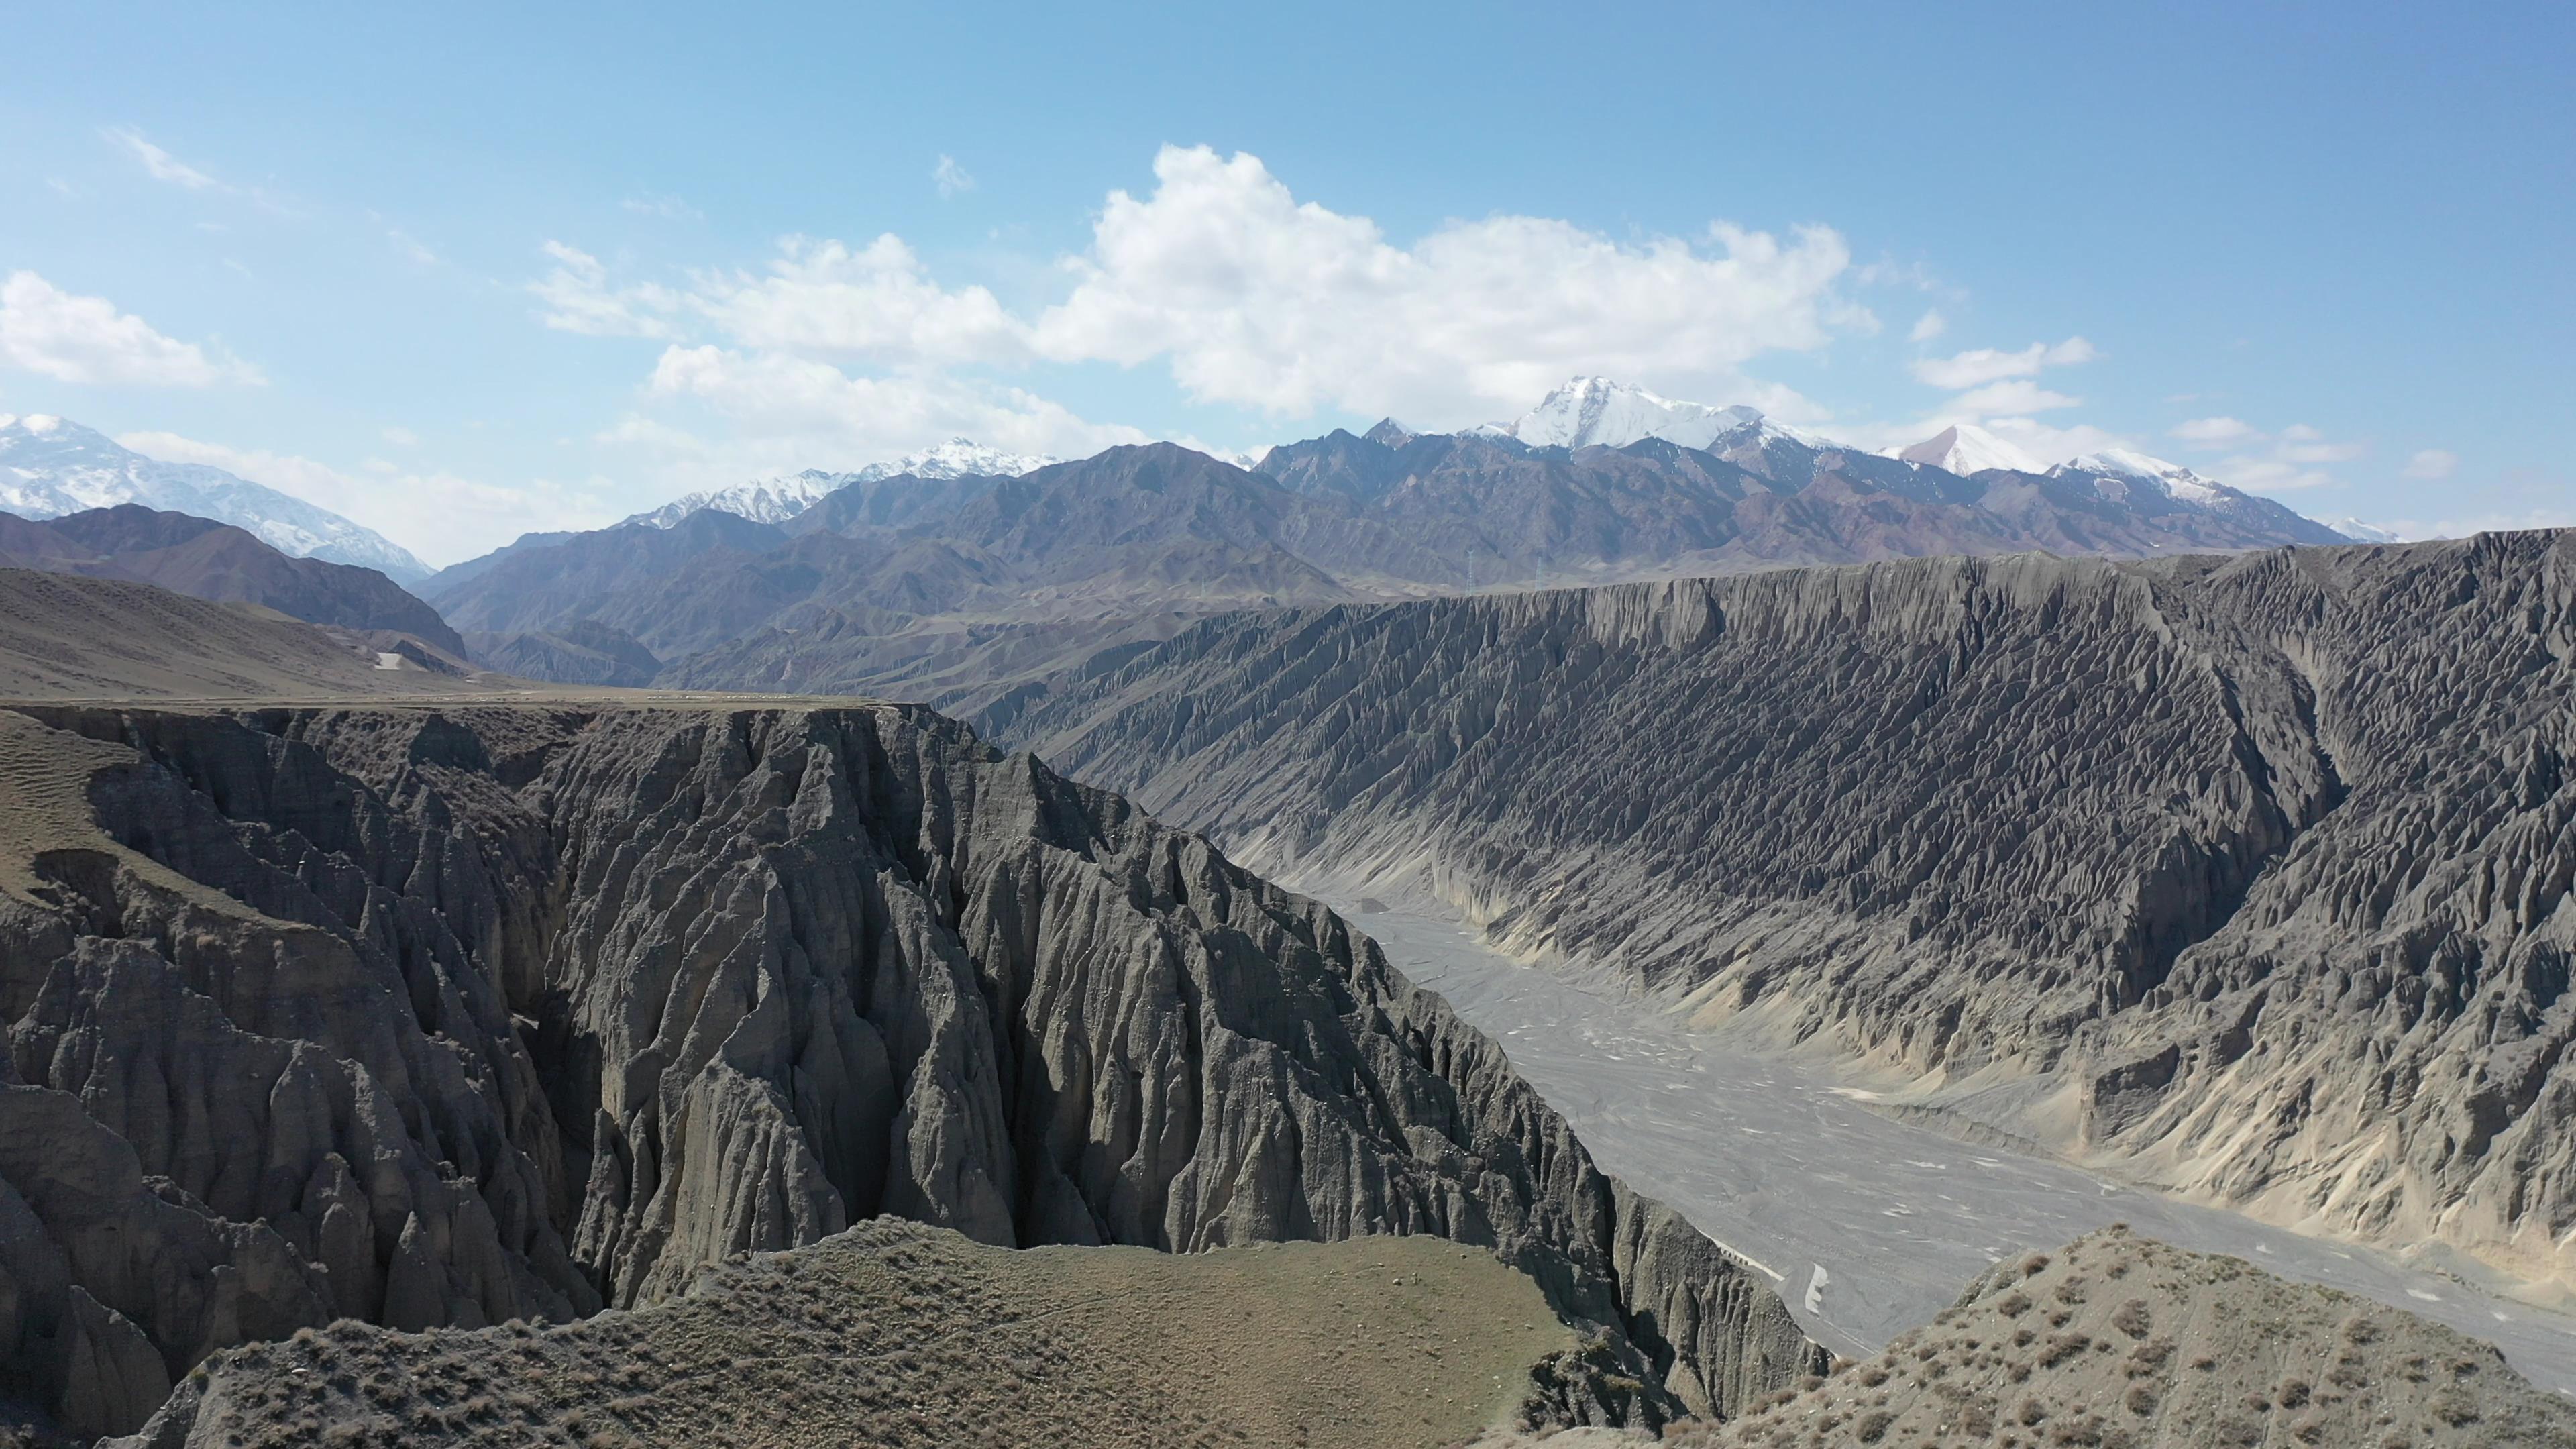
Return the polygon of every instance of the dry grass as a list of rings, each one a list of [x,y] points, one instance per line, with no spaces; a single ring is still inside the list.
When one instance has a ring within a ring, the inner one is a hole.
[[[1287,1244],[1184,1256],[1121,1248],[1000,1251],[922,1226],[880,1219],[824,1243],[731,1266],[676,1303],[551,1328],[524,1324],[407,1334],[352,1323],[218,1356],[200,1386],[192,1443],[254,1449],[294,1446],[619,1446],[721,1444],[747,1449],[842,1446],[1306,1446],[1316,1449],[1429,1449],[1466,1440],[1517,1410],[1534,1360],[1573,1345],[1529,1280],[1483,1253],[1433,1238],[1367,1238],[1339,1244]]]

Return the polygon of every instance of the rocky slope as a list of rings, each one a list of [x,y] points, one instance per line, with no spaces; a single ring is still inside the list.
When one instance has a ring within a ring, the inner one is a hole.
[[[448,694],[489,682],[460,678],[407,636],[315,626],[254,605],[212,603],[140,583],[0,567],[0,699],[301,699]]]
[[[128,504],[71,514],[39,522],[0,512],[0,565],[138,582],[211,601],[252,603],[309,622],[360,630],[405,633],[461,658],[465,646],[438,612],[375,569],[287,555],[242,529],[205,518]]]
[[[1832,1377],[1727,1424],[1685,1425],[1663,1441],[1692,1449],[1842,1449],[1948,1441],[2002,1446],[2087,1445],[2108,1449],[2208,1449],[2212,1446],[2456,1446],[2479,1449],[2569,1449],[2576,1444],[2576,1405],[2534,1389],[2485,1345],[2406,1313],[2322,1288],[2289,1284],[2237,1259],[2186,1252],[2111,1228],[2061,1250],[1997,1264],[1935,1322],[1899,1339],[1878,1359],[1841,1366]],[[1570,1433],[1538,1439],[1550,1449],[1576,1449]]]
[[[1214,621],[994,710],[991,722],[1055,763],[1220,839],[1267,870],[1382,896],[1437,895],[1525,954],[1580,957],[1628,971],[1701,1021],[1824,1045],[1874,1063],[1906,1094],[2273,1219],[2400,1244],[2454,1243],[2521,1277],[2576,1287],[2576,997],[2567,992],[2575,951],[2576,533],[2523,533],[2451,543],[2119,564],[2051,559],[1945,560]]]
[[[219,1355],[188,1382],[129,1449],[215,1449],[228,1445],[520,1446],[562,1433],[583,1444],[915,1449],[957,1446],[1309,1446],[1313,1449],[1441,1449],[1496,1423],[1549,1412],[1531,1371],[1578,1349],[1530,1280],[1484,1253],[1429,1237],[1383,1237],[1172,1255],[1131,1248],[1000,1251],[945,1231],[881,1218],[815,1245],[704,1272],[686,1295],[663,1304],[560,1326],[407,1332],[350,1324]]]
[[[1493,1046],[1399,976],[1335,915],[1236,869],[1208,846],[918,709],[261,709],[227,713],[27,705],[0,712],[0,1010],[11,1050],[0,1105],[1,1372],[81,1429],[123,1432],[213,1349],[350,1316],[412,1330],[665,1300],[732,1253],[799,1247],[886,1212],[1003,1245],[1119,1243],[1181,1252],[1275,1240],[1415,1232],[1482,1246],[1529,1273],[1558,1312],[1611,1334],[1649,1415],[1735,1407],[1822,1362],[1763,1282],[1667,1211],[1608,1180]]]

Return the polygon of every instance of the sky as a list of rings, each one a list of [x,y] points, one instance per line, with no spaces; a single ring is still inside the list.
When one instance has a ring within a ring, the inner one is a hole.
[[[173,6],[39,1],[12,7],[0,107],[0,412],[63,414],[157,456],[211,462],[344,513],[443,565],[536,529],[600,525],[687,491],[805,467],[850,469],[953,437],[1064,457],[1151,437],[1240,452],[1392,415],[1421,430],[1514,417],[1567,377],[1597,373],[1702,403],[1746,403],[1841,441],[1886,448],[1976,421],[2050,461],[2107,445],[2140,449],[2324,518],[2356,517],[2412,536],[2576,521],[2576,85],[2576,8],[2562,4],[1738,5]]]

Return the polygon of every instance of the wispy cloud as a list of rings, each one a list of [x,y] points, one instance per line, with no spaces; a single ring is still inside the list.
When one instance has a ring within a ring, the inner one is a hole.
[[[2214,416],[2187,420],[2170,430],[2172,437],[2183,442],[2203,447],[2223,447],[2260,437],[2258,431],[2242,420],[2229,416]]]
[[[1920,316],[1910,329],[1909,340],[1918,344],[1934,340],[1947,330],[1947,318],[1937,309],[1928,309]]]
[[[131,127],[106,128],[102,134],[140,162],[153,179],[192,190],[217,189],[221,185],[210,175],[181,161]]]
[[[652,194],[646,194],[626,198],[619,203],[627,212],[671,220],[703,220],[703,212],[678,197]]]
[[[975,179],[950,155],[940,154],[931,175],[938,193],[943,200],[975,189]]]
[[[2459,460],[2455,454],[2442,449],[2427,449],[2415,453],[2402,471],[2405,478],[2428,481],[2446,479],[2456,471]]]
[[[1988,348],[1971,349],[1947,358],[1922,359],[1909,367],[1916,380],[1947,390],[1969,389],[2008,378],[2035,376],[2046,368],[2088,362],[2099,354],[2085,338],[2077,336],[2056,344],[2034,343],[2015,352]]]

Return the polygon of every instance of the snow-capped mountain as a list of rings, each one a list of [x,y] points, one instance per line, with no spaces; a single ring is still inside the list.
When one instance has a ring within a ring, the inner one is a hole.
[[[2154,484],[2177,502],[2208,506],[2235,492],[2185,466],[2129,450],[2108,449],[2078,456],[2047,470],[2053,477],[2074,473],[2125,478]]]
[[[1888,455],[1909,463],[1934,467],[1965,477],[1987,469],[2000,469],[2035,474],[2047,472],[2047,465],[2014,444],[1974,424],[1958,424],[1909,447],[1888,450]]]
[[[798,515],[828,494],[854,481],[857,475],[809,469],[796,474],[756,480],[719,489],[690,493],[650,511],[633,514],[622,523],[640,523],[668,530],[696,512],[710,508],[763,523],[781,523]]]
[[[2403,535],[2385,528],[2365,522],[2355,517],[2347,516],[2323,521],[2327,527],[2358,543],[2371,544],[2393,544],[2407,541]]]
[[[778,523],[795,517],[832,492],[848,486],[905,475],[936,481],[971,476],[1015,477],[1060,460],[1044,455],[1023,455],[985,446],[964,438],[954,438],[940,445],[846,473],[809,469],[802,472],[689,494],[623,521],[668,529],[699,510],[712,508],[759,522]]]
[[[374,568],[408,585],[431,572],[412,553],[345,517],[209,465],[156,460],[128,449],[93,430],[57,416],[0,414],[0,510],[36,520],[127,503],[193,515],[240,527],[286,554]]]
[[[1719,440],[1754,431],[1753,442],[1779,436],[1813,447],[1831,446],[1821,439],[1769,419],[1755,409],[1741,405],[1721,407],[1663,398],[1641,387],[1594,376],[1577,377],[1549,393],[1533,410],[1510,422],[1486,425],[1471,432],[1512,438],[1531,447],[1623,447],[1650,437],[1697,449],[1706,449]]]

